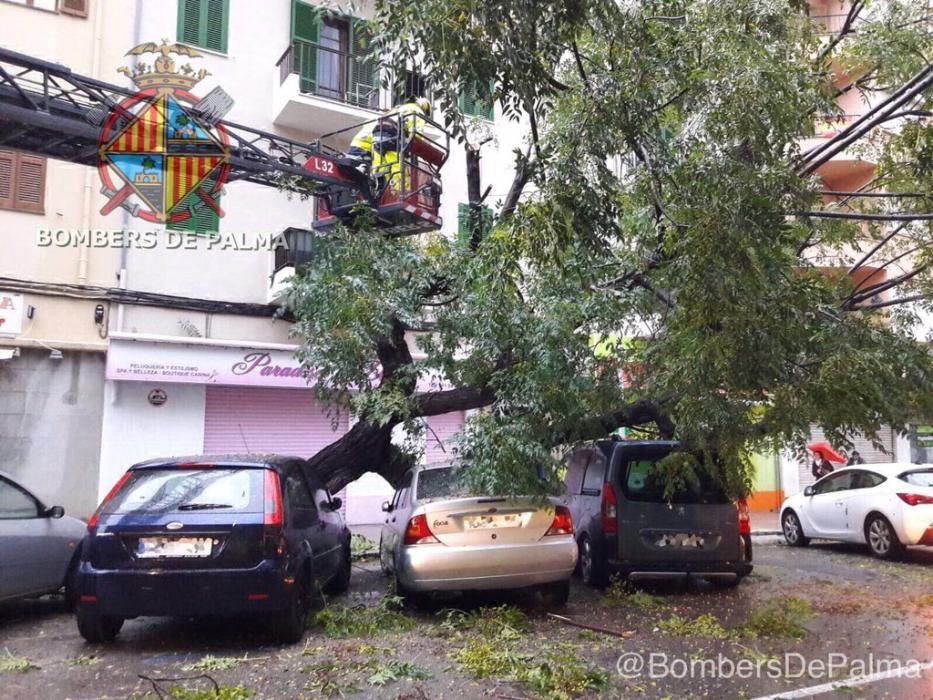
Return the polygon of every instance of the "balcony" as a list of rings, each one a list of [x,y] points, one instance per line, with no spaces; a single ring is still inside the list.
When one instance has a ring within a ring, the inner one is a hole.
[[[281,304],[285,301],[289,281],[294,275],[297,268],[310,263],[313,258],[313,247],[315,234],[309,230],[290,227],[283,232],[283,236],[288,248],[276,247],[273,271],[270,277],[269,303]]]
[[[855,189],[857,184],[867,181],[872,175],[876,166],[874,150],[869,147],[869,140],[863,139],[854,145],[837,154],[816,171],[831,189]],[[861,118],[862,114],[836,114],[818,116],[813,123],[813,135],[802,138],[800,142],[801,152],[807,152],[819,147]]]
[[[387,96],[380,86],[375,60],[370,56],[360,56],[326,47],[312,42],[294,40],[277,62],[273,94],[273,121],[276,125],[319,135],[346,128],[372,119],[375,113],[389,108]]]

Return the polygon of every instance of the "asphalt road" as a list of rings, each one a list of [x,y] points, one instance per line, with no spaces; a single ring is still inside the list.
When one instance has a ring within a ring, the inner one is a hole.
[[[903,563],[873,561],[862,548],[818,543],[806,549],[790,549],[771,537],[756,541],[756,572],[734,590],[719,590],[702,583],[646,589],[648,596],[623,596],[610,605],[605,594],[576,585],[563,615],[577,623],[613,631],[619,636],[583,629],[551,618],[526,595],[440,601],[433,608],[405,611],[414,621],[413,629],[364,639],[327,637],[319,626],[310,628],[305,643],[288,647],[271,645],[259,630],[230,621],[140,619],[127,622],[116,643],[106,647],[84,644],[60,600],[49,598],[0,607],[0,671],[12,660],[28,660],[31,670],[0,672],[0,699],[158,699],[149,678],[186,678],[201,673],[189,667],[208,655],[236,659],[206,671],[218,684],[248,688],[255,698],[316,698],[325,696],[435,700],[439,698],[545,698],[547,692],[510,679],[504,670],[477,679],[461,662],[457,652],[490,632],[482,629],[451,633],[442,623],[450,606],[475,612],[482,605],[517,604],[531,620],[516,638],[493,638],[490,650],[515,649],[524,664],[543,669],[557,651],[562,659],[600,674],[602,687],[582,691],[584,697],[627,698],[794,698],[803,697],[908,700],[933,700],[933,549],[913,549]],[[377,608],[387,586],[374,561],[357,565],[350,594],[329,600],[330,607],[366,606],[364,615]],[[372,671],[410,661],[426,679],[393,679],[376,686]],[[787,636],[786,619],[768,627],[768,610],[791,609],[791,622],[803,623],[802,637]],[[205,687],[203,679],[159,682],[159,689]],[[568,681],[563,690],[575,696],[579,688]],[[749,633],[754,619],[765,633]]]

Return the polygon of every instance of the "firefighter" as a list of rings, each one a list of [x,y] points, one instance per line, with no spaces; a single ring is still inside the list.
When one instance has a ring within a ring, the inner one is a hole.
[[[353,138],[347,156],[358,162],[363,170],[368,171],[374,165],[384,165],[390,161],[398,162],[397,143],[399,135],[396,114],[404,120],[404,129],[409,135],[420,129],[424,122],[415,116],[422,114],[430,117],[432,110],[431,104],[427,99],[409,96],[405,103],[391,112],[391,117],[387,116],[366,124]],[[378,157],[379,163],[374,163],[374,152]],[[379,147],[374,149],[374,137]],[[394,157],[387,157],[394,152]]]

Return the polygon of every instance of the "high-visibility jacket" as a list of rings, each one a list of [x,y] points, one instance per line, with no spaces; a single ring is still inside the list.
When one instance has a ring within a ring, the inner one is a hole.
[[[425,124],[424,120],[419,118],[423,113],[420,107],[415,102],[409,102],[400,106],[395,113],[385,119],[368,123],[355,135],[351,142],[351,146],[372,153],[373,149],[373,134],[378,124],[381,134],[385,135],[387,131],[394,131],[397,124],[397,113],[403,120],[403,127],[408,134],[422,130]]]

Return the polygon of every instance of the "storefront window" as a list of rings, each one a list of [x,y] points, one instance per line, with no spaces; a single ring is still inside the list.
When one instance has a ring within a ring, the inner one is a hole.
[[[910,440],[911,462],[924,464],[929,463],[933,463],[933,425],[928,424],[926,425],[915,425],[911,427],[910,436]]]

